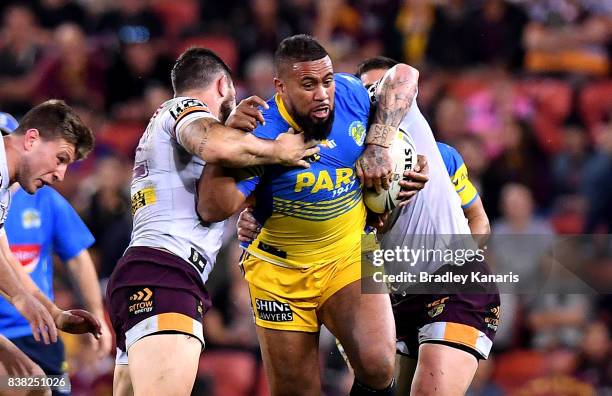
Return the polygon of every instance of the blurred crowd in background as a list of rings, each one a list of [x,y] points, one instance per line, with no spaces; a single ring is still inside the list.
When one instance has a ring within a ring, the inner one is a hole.
[[[62,98],[75,108],[96,134],[96,150],[86,161],[76,164],[58,190],[72,202],[98,240],[92,250],[103,286],[129,241],[131,225],[129,186],[134,150],[150,116],[160,104],[172,96],[169,74],[174,59],[187,47],[197,45],[214,49],[232,68],[239,99],[254,94],[267,99],[274,93],[272,53],[282,38],[295,33],[312,33],[330,52],[336,71],[354,73],[358,63],[369,56],[385,55],[416,66],[420,72],[418,103],[438,139],[456,147],[462,155],[491,219],[493,234],[548,235],[612,232],[612,0],[64,0],[0,1],[0,109],[18,118],[34,105],[48,98]],[[563,395],[612,394],[612,295],[548,294],[537,296],[503,295],[502,321],[490,360],[481,363],[469,395]],[[235,242],[234,221],[229,221],[226,244],[209,283],[215,307],[205,316],[206,350],[202,357],[195,394],[220,395],[267,394],[249,302],[248,291],[237,266],[240,251]],[[98,361],[79,337],[65,337],[74,395],[111,394],[113,357]],[[328,333],[321,341],[326,395],[346,394],[352,380]],[[538,271],[538,257],[513,257],[522,247],[517,245],[495,261],[496,269],[511,268],[531,276]],[[80,303],[61,267],[57,267],[57,305],[69,308]],[[612,264],[606,251],[588,256],[604,285],[612,285]]]

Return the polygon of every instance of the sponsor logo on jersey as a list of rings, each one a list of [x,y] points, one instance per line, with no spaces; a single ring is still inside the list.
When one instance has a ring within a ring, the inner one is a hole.
[[[325,140],[321,141],[320,146],[331,149],[332,149],[338,146],[337,145],[333,139],[323,139]]]
[[[316,193],[321,190],[330,191],[341,188],[354,182],[355,176],[352,168],[335,168],[335,174],[330,175],[329,171],[324,169],[317,173],[308,171],[299,173],[296,176],[294,192],[299,192],[306,188],[310,189],[310,193]]]
[[[360,121],[355,121],[350,124],[349,129],[349,135],[353,138],[355,142],[358,146],[362,146],[364,142],[366,134],[366,132],[364,124]]]
[[[26,271],[26,272],[30,273],[34,271],[38,264],[40,260],[41,245],[37,244],[12,244],[10,248],[13,254],[18,260]]]
[[[148,164],[147,161],[143,161],[136,163],[133,170],[133,178],[136,179],[144,178],[148,176],[149,174]]]
[[[132,195],[131,201],[131,205],[132,215],[134,215],[137,210],[147,205],[152,204],[156,202],[156,193],[154,187],[149,186],[140,190]]]
[[[202,301],[198,298],[196,298],[196,305],[197,319],[198,317],[201,321],[202,320],[204,313],[203,305]]]
[[[148,286],[143,288],[133,289],[132,293],[129,297],[129,301],[128,310],[129,314],[133,316],[139,314],[152,312],[154,308],[154,293]]]
[[[428,304],[427,305],[428,311],[428,315],[432,318],[442,313],[444,309],[446,304],[445,303],[449,298],[450,297],[446,297],[441,299],[440,299]]]
[[[41,218],[40,213],[37,209],[29,208],[24,210],[22,214],[22,225],[24,229],[39,228],[41,227]]]
[[[255,298],[257,314],[261,320],[273,322],[284,322],[293,321],[293,313],[289,304],[271,300],[264,300]]]
[[[206,259],[198,252],[195,248],[191,247],[190,257],[189,258],[189,262],[201,273],[203,273],[207,263]]]
[[[189,112],[194,111],[198,111],[209,112],[208,108],[205,104],[200,101],[196,99],[188,98],[189,99],[184,99],[180,101],[172,107],[169,111],[174,120],[178,120],[183,114],[183,113],[187,114],[189,109]]]
[[[500,316],[501,312],[501,307],[498,305],[489,309],[488,317],[487,315],[484,320],[484,321],[489,329],[490,329],[496,332],[499,325]]]

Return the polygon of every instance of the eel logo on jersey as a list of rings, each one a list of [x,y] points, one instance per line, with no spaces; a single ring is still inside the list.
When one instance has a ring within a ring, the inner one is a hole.
[[[134,215],[137,210],[147,205],[152,204],[156,202],[156,193],[154,187],[148,186],[138,191],[132,195],[131,200],[131,205],[132,215]]]
[[[39,263],[40,259],[41,246],[38,244],[12,244],[10,248],[13,254],[18,260],[24,268],[27,273],[32,273]]]
[[[27,208],[29,209],[24,210],[22,214],[22,225],[24,229],[39,228],[41,227],[41,219],[40,212],[32,208]]]
[[[288,303],[283,303],[276,301],[268,300],[264,300],[256,298],[255,300],[256,304],[256,308],[258,316],[261,320],[273,322],[284,322],[293,321],[293,313]]]
[[[350,124],[349,129],[349,135],[353,138],[355,142],[358,146],[362,146],[364,142],[366,134],[366,132],[364,124],[360,121],[355,121]]]
[[[132,293],[129,297],[130,302],[128,307],[128,311],[130,315],[137,315],[143,313],[148,313],[153,311],[154,305],[154,301],[152,298],[154,294],[152,290],[148,287],[143,287],[145,288],[133,289]]]

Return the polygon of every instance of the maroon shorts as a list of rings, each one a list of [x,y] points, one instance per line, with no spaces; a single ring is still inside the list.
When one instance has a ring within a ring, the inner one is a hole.
[[[127,364],[127,351],[132,344],[143,337],[157,333],[185,333],[195,336],[204,344],[202,325],[202,317],[210,305],[210,299],[198,273],[191,265],[177,256],[158,249],[143,247],[131,247],[126,252],[111,275],[107,289],[107,301],[111,322],[117,338],[117,364]]]
[[[453,292],[449,293],[442,290],[440,294],[410,294],[403,296],[392,296],[394,317],[396,326],[397,352],[417,360],[419,345],[423,343],[438,343],[448,345],[472,354],[478,359],[484,359],[488,358],[499,322],[500,308],[500,297],[496,286],[487,285],[479,288],[478,285],[472,285],[464,292]],[[464,267],[463,270],[476,270],[489,275],[490,271],[485,261]],[[457,265],[450,268],[443,268],[435,273],[447,270],[455,273],[459,272]]]

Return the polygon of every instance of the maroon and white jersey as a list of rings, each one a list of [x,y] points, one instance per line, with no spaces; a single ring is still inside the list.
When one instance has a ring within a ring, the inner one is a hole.
[[[178,256],[197,269],[201,276],[202,282],[206,281],[213,266],[222,243],[222,236],[225,222],[206,224],[201,221],[196,210],[197,204],[197,184],[205,164],[202,159],[189,153],[182,145],[179,131],[190,123],[201,118],[210,118],[217,120],[210,112],[207,106],[199,100],[186,97],[177,97],[166,102],[158,109],[151,119],[137,147],[131,187],[131,201],[133,217],[133,229],[130,246],[143,246],[164,249]]]

